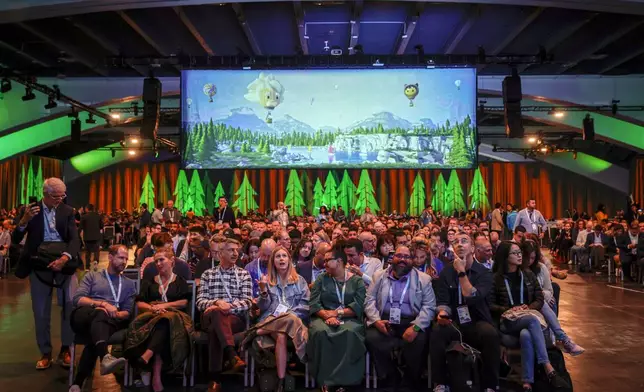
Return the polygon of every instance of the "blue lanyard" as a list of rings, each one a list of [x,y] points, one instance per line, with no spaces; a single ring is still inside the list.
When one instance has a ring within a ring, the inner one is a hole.
[[[520,287],[520,304],[523,304],[524,300],[524,276],[522,272],[520,271],[521,280]],[[509,284],[507,277],[504,280],[510,303],[511,306],[514,306],[514,302],[512,293]]]

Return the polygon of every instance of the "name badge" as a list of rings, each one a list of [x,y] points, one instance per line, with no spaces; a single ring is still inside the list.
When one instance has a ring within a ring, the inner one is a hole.
[[[472,321],[469,310],[468,306],[459,306],[458,308],[457,306],[457,311],[459,319],[459,324],[464,324],[468,323]]]
[[[274,310],[273,316],[277,317],[288,311],[288,307],[287,306],[283,304],[279,304],[275,311]]]
[[[220,219],[218,222],[218,224],[223,224],[223,220]]]
[[[396,307],[391,307],[389,313],[389,323],[395,325],[399,325],[401,322],[401,309]]]
[[[536,224],[534,223],[532,223],[532,228],[533,232],[537,232],[538,229]]]
[[[336,308],[336,311],[342,310],[345,308],[342,306],[338,306],[338,308]],[[338,321],[340,321],[340,325],[343,325],[344,323],[345,322],[341,319]]]

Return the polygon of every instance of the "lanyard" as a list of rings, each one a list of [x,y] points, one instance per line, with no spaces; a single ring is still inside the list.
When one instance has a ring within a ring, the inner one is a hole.
[[[423,272],[426,272],[427,266],[426,262],[425,264],[421,265],[423,266],[418,267],[419,270]]]
[[[258,258],[257,260],[257,274],[258,278],[256,279],[260,280],[262,278],[263,274],[260,267],[261,262]]]
[[[406,284],[399,299],[399,306],[401,307],[404,301],[405,295],[410,285],[410,277],[408,277],[407,280]],[[389,291],[389,301],[392,306],[393,306],[394,302],[393,301],[393,284],[390,284]]]
[[[219,220],[222,221],[223,221],[223,216],[224,218],[225,212],[227,207],[224,207],[223,211],[220,211],[219,214]]]
[[[507,278],[504,279],[504,280],[510,303],[511,306],[514,306],[514,302],[509,283]],[[522,272],[520,272],[521,279],[520,290],[520,303],[523,304],[524,296],[524,277]]]
[[[161,276],[159,274],[159,278],[161,293],[162,301],[166,303],[169,302],[167,298],[167,292],[169,285],[172,281],[174,279],[175,275],[173,272],[164,286]]]
[[[340,294],[340,292],[338,288],[338,284],[337,279],[333,278],[335,285],[336,293],[338,300],[340,303],[342,307],[344,307],[345,301],[344,302],[345,297],[345,293],[347,284],[347,281],[348,271],[345,270],[345,275],[344,284],[342,290],[342,294]]]
[[[221,268],[218,268],[218,273],[221,279],[224,290],[225,290],[228,297],[232,302],[233,298],[230,292],[230,290],[228,286],[228,283],[224,280],[223,275],[221,272]],[[234,268],[236,267],[234,266],[233,266],[235,277],[236,282],[238,287],[240,286],[239,279],[237,273],[237,272]]]
[[[118,295],[116,292],[112,282],[107,271],[108,270],[104,270],[107,280],[113,296],[115,302],[115,306],[118,310],[119,309],[119,305],[121,293],[122,285],[122,275],[119,275]]]

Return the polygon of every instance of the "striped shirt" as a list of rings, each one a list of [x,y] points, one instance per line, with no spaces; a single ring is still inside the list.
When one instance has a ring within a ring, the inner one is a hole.
[[[236,314],[241,314],[249,310],[252,304],[252,282],[250,274],[245,270],[236,266],[226,269],[217,266],[205,271],[202,276],[197,295],[196,306],[202,312],[209,307],[215,304],[217,300],[224,301],[232,305],[231,313]]]

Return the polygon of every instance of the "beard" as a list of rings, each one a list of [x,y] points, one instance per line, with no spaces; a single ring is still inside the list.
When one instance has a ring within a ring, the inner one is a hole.
[[[409,264],[403,263],[399,263],[393,266],[394,270],[395,273],[397,277],[401,277],[407,275],[413,268],[413,266]]]

